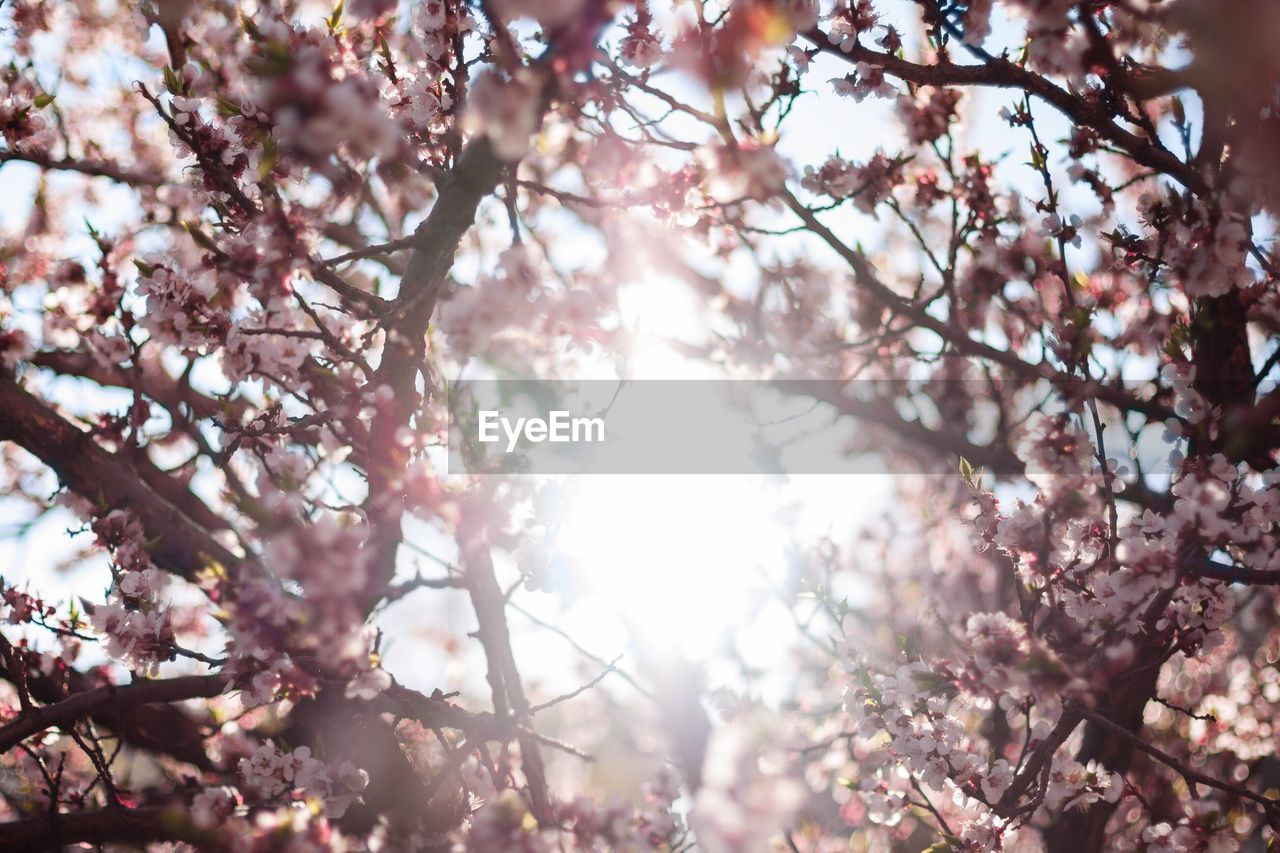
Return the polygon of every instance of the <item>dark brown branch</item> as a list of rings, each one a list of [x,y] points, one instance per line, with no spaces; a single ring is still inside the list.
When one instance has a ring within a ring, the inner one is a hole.
[[[194,844],[200,849],[223,849],[227,841],[215,830],[201,830],[194,826],[186,809],[163,807],[145,807],[133,809],[108,808],[101,811],[44,815],[24,820],[0,824],[0,849],[14,853],[21,851],[45,851],[61,849],[66,845],[144,844],[157,841],[180,840]]]
[[[324,259],[323,264],[328,265],[337,265],[354,261],[393,253],[414,248],[418,239],[416,234],[411,236],[402,238],[385,243],[366,246],[331,258]]]
[[[573,699],[597,686],[610,674],[616,671],[616,665],[623,655],[618,655],[609,665],[589,681],[574,690],[531,708],[529,714],[534,715],[542,711]]]
[[[460,589],[463,585],[459,579],[450,577],[438,578],[427,578],[419,576],[413,579],[389,588],[382,594],[382,601],[386,604],[393,603],[420,589]]]
[[[1024,464],[1011,449],[997,444],[980,445],[967,439],[960,430],[947,432],[930,428],[919,421],[906,421],[889,400],[864,400],[839,394],[836,383],[819,380],[780,380],[773,383],[776,388],[790,394],[799,394],[830,405],[840,414],[875,423],[890,429],[895,435],[909,442],[931,448],[944,454],[963,457],[978,467],[986,467],[999,476],[1021,476],[1025,470]]]
[[[0,374],[0,439],[16,443],[48,465],[68,488],[103,509],[127,509],[140,519],[148,536],[156,540],[150,554],[156,565],[189,580],[195,579],[201,570],[216,564],[233,573],[245,565],[245,561],[220,544],[206,529],[147,484],[127,460],[100,447],[92,438],[17,384],[12,374]]]
[[[384,310],[387,302],[375,294],[364,291],[344,279],[327,266],[327,262],[313,261],[309,265],[312,276],[318,281],[324,284],[345,299],[351,307],[364,306],[370,311],[376,314]]]
[[[934,429],[920,422],[905,419],[889,400],[864,400],[835,393],[837,385],[829,381],[784,379],[773,382],[774,386],[785,393],[802,395],[829,405],[839,414],[883,426],[904,441],[949,457],[962,457],[976,467],[986,469],[999,478],[1020,478],[1026,475],[1026,463],[1010,448],[1002,443],[979,444],[968,439],[962,430]],[[1126,484],[1125,490],[1115,495],[1120,499],[1147,508],[1166,509],[1170,502],[1168,495],[1154,492],[1141,482]],[[949,458],[954,470],[955,458]]]
[[[1152,419],[1163,420],[1173,416],[1172,410],[1158,402],[1138,399],[1115,387],[1094,382],[1085,382],[1069,374],[1054,371],[1046,376],[1043,366],[1026,362],[1016,352],[999,348],[968,336],[929,314],[925,307],[898,294],[880,279],[877,271],[863,253],[840,240],[816,215],[789,191],[784,190],[780,195],[782,200],[804,223],[808,230],[823,241],[847,263],[853,272],[858,285],[864,288],[885,308],[910,320],[914,325],[934,333],[964,355],[986,359],[1010,370],[1018,376],[1033,380],[1049,379],[1065,388],[1076,388],[1089,395],[1126,411],[1139,412]]]
[[[56,157],[44,152],[28,152],[6,151],[0,154],[0,164],[17,161],[30,163],[46,170],[71,171],[94,177],[104,177],[119,183],[135,186],[158,187],[165,183],[163,176],[153,172],[143,172],[126,168],[106,160],[87,158]]]
[[[528,783],[533,814],[541,827],[547,827],[552,820],[550,798],[537,736],[528,727],[532,713],[514,657],[505,611],[505,598],[495,578],[487,539],[482,534],[463,544],[462,560],[466,581],[478,622],[477,636],[484,650],[488,666],[488,679],[492,692],[496,715],[500,720],[511,715],[522,730],[518,737],[521,749],[522,768]]]
[[[428,696],[399,684],[392,683],[373,703],[378,712],[391,713],[400,718],[415,720],[428,729],[447,728],[465,732],[469,738],[482,740],[491,737],[500,737],[498,721],[492,714],[469,712],[449,702],[447,697],[441,694]]]
[[[1009,787],[1003,794],[997,806],[998,810],[1007,814],[1013,811],[1019,800],[1049,763],[1057,749],[1070,737],[1081,721],[1082,714],[1065,709],[1060,719],[1046,739],[1037,746]]]
[[[32,355],[31,363],[63,375],[88,379],[104,387],[116,387],[136,389],[172,411],[185,404],[196,418],[241,419],[248,409],[241,400],[222,400],[207,396],[171,377],[161,364],[159,358],[145,358],[132,370],[116,366],[104,366],[89,353],[75,350],[41,350]]]
[[[325,237],[354,251],[361,251],[367,248],[368,244],[364,235],[358,227],[334,222],[323,224],[322,233]],[[403,276],[406,266],[405,260],[395,255],[371,255],[370,257],[395,276]]]
[[[6,752],[22,741],[50,728],[62,728],[82,718],[91,716],[109,705],[115,712],[153,703],[169,703],[195,698],[208,698],[223,693],[230,680],[222,675],[179,677],[161,680],[141,681],[126,685],[111,685],[74,694],[56,703],[43,706],[22,714],[14,721],[0,728],[0,753]]]
[[[156,401],[169,412],[176,425],[190,420],[182,407],[187,406],[195,418],[235,417],[246,410],[242,400],[229,400],[224,403],[204,395],[169,375],[156,359],[145,359],[133,369],[102,365],[88,353],[63,350],[50,350],[34,353],[32,363],[52,370],[61,376],[72,376],[89,380],[101,386],[132,389]],[[179,508],[207,530],[214,531],[231,529],[229,523],[213,511],[181,482],[160,469],[146,455],[135,451],[128,456],[131,463],[147,484],[165,499]]]
[[[1196,770],[1190,766],[1147,742],[1137,735],[1103,715],[1092,711],[1082,711],[1083,716],[1090,722],[1109,732],[1176,771],[1186,780],[1194,798],[1194,784],[1200,784],[1220,790],[1259,804],[1269,814],[1276,813],[1280,806],[1280,801],[1256,793],[1246,788],[1216,778]]]
[[[371,540],[373,575],[377,580],[365,606],[371,610],[394,573],[395,556],[401,537],[401,503],[393,493],[408,461],[407,450],[397,439],[397,433],[409,425],[420,400],[414,382],[425,355],[425,337],[437,301],[463,237],[472,227],[481,200],[495,188],[505,167],[483,137],[467,146],[452,170],[440,182],[437,199],[425,221],[415,230],[413,249],[393,308],[384,321],[388,336],[375,383],[390,389],[393,394],[371,424],[367,449],[366,473],[369,481],[369,510],[375,533]]]
[[[1183,89],[1194,88],[1196,84],[1195,76],[1192,68],[1171,69],[1162,67],[1138,65],[1129,72],[1126,81],[1126,90],[1139,100],[1148,100],[1166,96]]]
[[[1193,574],[1203,578],[1247,585],[1268,586],[1280,585],[1280,572],[1254,569],[1242,566],[1226,565],[1207,559],[1202,562],[1188,567]]]
[[[180,706],[156,704],[132,707],[128,714],[120,714],[113,704],[97,706],[89,715],[94,724],[111,730],[124,743],[137,749],[170,756],[209,771],[213,766],[204,749],[200,718]],[[50,706],[75,695],[91,691],[104,686],[99,679],[75,670],[60,670],[55,666],[42,666],[33,652],[14,649],[13,661],[7,660],[0,670],[0,676],[14,684],[25,683],[33,700]]]
[[[847,52],[832,44],[824,33],[816,29],[802,35],[822,51],[841,57],[851,63],[866,62],[897,78],[918,85],[948,86],[961,85],[1007,88],[1025,92],[1051,105],[1079,125],[1091,128],[1126,152],[1137,162],[1175,179],[1197,194],[1208,193],[1208,186],[1197,172],[1158,143],[1141,137],[1118,126],[1102,107],[1089,104],[1047,79],[1003,58],[997,57],[983,64],[961,65],[945,61],[932,64],[918,64],[856,44]]]

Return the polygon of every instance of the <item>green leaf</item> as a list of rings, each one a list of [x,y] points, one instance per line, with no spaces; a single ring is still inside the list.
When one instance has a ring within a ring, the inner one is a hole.
[[[241,12],[240,21],[242,27],[250,38],[256,41],[261,40],[262,34],[251,17],[243,12]]]
[[[41,109],[49,105],[54,102],[56,95],[48,93],[41,93],[35,97],[33,102],[36,109]]]
[[[278,144],[272,136],[268,135],[262,141],[263,154],[258,165],[258,176],[259,180],[264,180],[269,174],[279,160],[279,148]]]
[[[1043,171],[1046,165],[1044,157],[1039,146],[1033,144],[1031,147],[1031,165],[1038,170]]]
[[[910,678],[923,690],[933,692],[938,692],[942,691],[951,692],[954,688],[952,681],[943,675],[929,671],[911,672]]]
[[[163,76],[166,88],[171,94],[180,94],[183,90],[182,80],[174,69],[167,65],[163,69]]]
[[[326,22],[331,33],[337,30],[343,14],[345,4],[345,0],[339,0],[330,16],[326,18]]]
[[[194,224],[187,222],[183,222],[183,227],[197,244],[209,251],[215,251],[217,247],[213,240]]]

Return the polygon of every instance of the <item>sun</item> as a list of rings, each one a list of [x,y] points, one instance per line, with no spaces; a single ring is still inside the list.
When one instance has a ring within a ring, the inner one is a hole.
[[[573,566],[586,591],[649,644],[677,643],[685,654],[707,653],[724,631],[746,623],[753,614],[752,598],[784,571],[788,531],[778,517],[778,499],[767,480],[742,476],[633,476],[591,476],[576,482],[556,538],[556,551]]]

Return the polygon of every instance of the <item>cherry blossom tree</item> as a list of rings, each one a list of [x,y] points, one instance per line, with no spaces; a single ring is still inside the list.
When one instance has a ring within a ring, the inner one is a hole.
[[[647,5],[643,0],[346,0],[10,0],[0,4],[0,417],[6,537],[0,653],[0,848],[303,850],[1255,850],[1279,833],[1280,498],[1276,215],[1280,210],[1280,6],[1266,0],[740,0]],[[792,621],[769,638],[787,654],[786,677],[768,682],[727,647],[717,660],[602,658],[537,604],[571,595],[548,578],[550,492],[534,479],[447,475],[439,451],[447,436],[443,383],[473,364],[505,376],[558,378],[603,360],[624,375],[635,345],[623,303],[660,280],[679,284],[686,301],[659,305],[697,326],[671,346],[716,376],[774,381],[857,430],[849,453],[876,452],[895,471],[893,504],[857,537],[796,541],[788,574],[767,592]],[[387,668],[389,611],[430,601],[465,615],[466,632],[409,637],[476,678],[420,689]],[[544,641],[560,642],[567,689],[525,677]],[[625,785],[591,769],[602,726],[624,747]],[[29,544],[51,519],[62,550]]]

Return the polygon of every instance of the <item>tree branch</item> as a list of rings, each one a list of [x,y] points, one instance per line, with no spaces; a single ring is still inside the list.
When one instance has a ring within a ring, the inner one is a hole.
[[[138,517],[150,537],[158,539],[151,549],[151,558],[159,567],[192,581],[201,570],[215,563],[232,573],[245,567],[258,568],[218,543],[206,529],[148,485],[127,460],[100,447],[92,438],[17,384],[12,374],[0,374],[0,439],[15,442],[49,466],[66,486],[87,500],[105,508],[129,510]]]
[[[802,35],[822,51],[843,58],[851,64],[865,62],[911,84],[936,86],[969,85],[1013,89],[1030,94],[1051,105],[1078,124],[1092,129],[1127,152],[1135,161],[1173,178],[1197,194],[1208,193],[1209,187],[1197,172],[1158,143],[1141,137],[1116,125],[1103,109],[1089,104],[1045,78],[999,56],[981,64],[960,65],[945,61],[932,64],[918,64],[856,44],[847,52],[832,44],[825,33],[816,29]]]
[[[1268,814],[1275,813],[1280,807],[1280,801],[1258,794],[1244,787],[1223,781],[1196,770],[1183,762],[1147,742],[1137,735],[1103,715],[1096,712],[1083,710],[1079,712],[1090,722],[1120,738],[1129,742],[1136,748],[1178,772],[1188,784],[1192,797],[1196,796],[1194,787],[1197,783],[1226,792],[1261,805]]]
[[[135,186],[158,187],[165,183],[163,176],[154,172],[143,172],[126,168],[105,160],[90,158],[76,159],[69,157],[57,158],[45,152],[22,152],[10,150],[0,153],[0,164],[8,162],[27,162],[46,170],[71,171],[94,177],[103,177],[122,184]]]
[[[1192,573],[1200,577],[1204,578],[1248,585],[1269,586],[1280,585],[1280,572],[1253,569],[1247,567],[1221,564],[1206,558],[1202,563],[1186,566]]]
[[[17,853],[21,851],[45,851],[61,849],[67,845],[142,844],[166,840],[182,840],[196,845],[201,849],[224,849],[228,840],[215,830],[201,830],[194,826],[186,809],[153,806],[133,809],[110,808],[92,812],[60,813],[0,824],[0,849]]]
[[[11,723],[0,728],[0,753],[6,752],[19,743],[49,728],[65,728],[67,724],[87,716],[91,716],[109,705],[114,711],[122,711],[141,705],[182,701],[195,698],[208,698],[222,693],[230,683],[228,677],[223,675],[205,675],[141,681],[126,685],[111,685],[74,694],[56,703],[43,706],[22,714]]]

